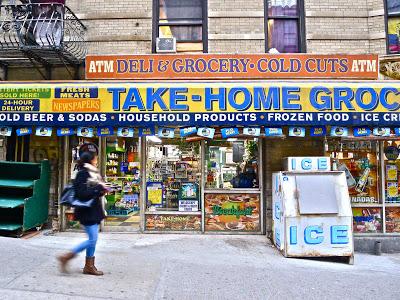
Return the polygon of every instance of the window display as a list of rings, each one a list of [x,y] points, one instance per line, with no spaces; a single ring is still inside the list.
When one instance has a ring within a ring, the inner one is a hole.
[[[260,225],[260,198],[259,194],[221,194],[211,193],[205,195],[205,231],[237,231],[256,232],[261,230]]]
[[[385,211],[386,215],[386,232],[389,233],[400,233],[400,207],[387,207]]]
[[[139,215],[140,183],[140,170],[139,143],[137,138],[124,138],[110,137],[106,139],[105,164],[105,179],[113,191],[106,196],[107,202],[106,211],[107,209],[107,217],[105,221],[105,225],[120,226],[139,226],[140,219]]]
[[[385,141],[383,147],[385,172],[384,176],[385,180],[385,203],[400,203],[399,187],[400,179],[400,174],[399,170],[400,166],[399,149],[400,141]]]
[[[378,183],[377,142],[375,141],[342,141],[332,140],[328,142],[328,150],[332,159],[332,170],[345,171],[350,196],[352,203],[379,203]]]
[[[157,142],[148,141],[147,150],[147,170],[146,174],[147,180],[146,186],[147,200],[147,211],[200,211],[200,181],[201,177],[200,158],[200,142],[188,143],[179,139],[171,139],[169,140],[161,140]]]
[[[382,232],[383,225],[382,222],[382,208],[369,208],[365,207],[363,208],[353,208],[353,229],[355,233],[378,233]]]
[[[206,151],[205,155],[206,161],[206,188],[213,189],[252,188],[259,188],[258,173],[258,140],[242,140],[232,139],[235,141],[229,141],[229,139],[225,141],[206,141]]]

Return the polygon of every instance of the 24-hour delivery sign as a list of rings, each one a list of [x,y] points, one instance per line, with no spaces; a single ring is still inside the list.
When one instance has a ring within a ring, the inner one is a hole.
[[[60,126],[75,125],[110,125],[114,126],[125,125],[137,126],[158,125],[188,126],[207,125],[307,125],[311,124],[332,125],[400,125],[400,84],[394,81],[355,81],[351,82],[341,81],[285,81],[186,82],[161,82],[154,83],[143,82],[125,83],[107,83],[103,84],[82,82],[64,83],[0,84],[0,125],[56,125]]]
[[[93,79],[213,79],[257,79],[288,78],[292,79],[303,78],[309,78],[378,79],[378,55],[335,55],[289,54],[270,55],[266,54],[202,54],[200,55],[133,55],[111,56],[86,56],[86,79]]]

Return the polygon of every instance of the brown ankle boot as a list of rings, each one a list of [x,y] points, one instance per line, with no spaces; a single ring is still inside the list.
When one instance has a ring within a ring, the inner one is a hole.
[[[86,257],[86,261],[85,266],[83,269],[83,274],[86,274],[100,276],[104,274],[102,271],[98,271],[96,267],[95,266],[95,257]]]
[[[57,258],[60,263],[60,269],[62,273],[68,273],[67,267],[68,261],[75,257],[75,254],[72,252],[68,252],[62,255],[57,257]]]

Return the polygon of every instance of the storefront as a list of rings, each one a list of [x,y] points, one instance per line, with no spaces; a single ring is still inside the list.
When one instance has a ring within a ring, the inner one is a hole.
[[[353,208],[355,232],[361,234],[394,234],[400,231],[399,170],[400,120],[398,94],[400,88],[395,81],[377,82],[377,56],[327,56],[297,55],[291,56],[239,55],[226,57],[202,56],[147,57],[140,64],[125,57],[123,62],[110,58],[107,75],[91,57],[87,63],[87,76],[97,81],[61,83],[44,83],[4,84],[0,87],[2,99],[0,116],[1,136],[30,134],[38,147],[58,141],[59,173],[58,180],[60,188],[68,181],[75,167],[79,145],[87,141],[98,143],[100,151],[100,167],[106,179],[113,187],[113,192],[107,195],[107,217],[102,230],[158,232],[261,234],[270,232],[271,191],[270,186],[271,172],[287,154],[283,148],[271,156],[268,148],[271,143],[283,144],[295,142],[299,155],[309,155],[309,149],[304,140],[309,139],[321,146],[325,155],[331,156],[332,168],[346,172]],[[79,226],[73,220],[72,210],[60,213],[66,228]],[[135,77],[148,80],[126,82],[98,81],[102,79],[119,78],[130,79]],[[311,80],[263,80],[267,78],[290,78],[294,73],[300,78],[315,78]],[[127,64],[132,67],[118,75],[121,67]],[[319,78],[347,79],[326,81]]]

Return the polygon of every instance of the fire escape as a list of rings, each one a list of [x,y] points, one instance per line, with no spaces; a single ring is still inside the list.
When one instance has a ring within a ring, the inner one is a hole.
[[[35,67],[40,73],[44,80],[51,79],[51,70],[55,67],[65,67],[72,79],[77,78],[79,68],[87,53],[87,47],[85,39],[87,29],[72,11],[60,1],[49,1],[46,3],[36,3],[41,1],[28,1],[15,2],[17,1],[7,1],[10,3],[0,5],[0,64],[6,72],[13,67]]]

